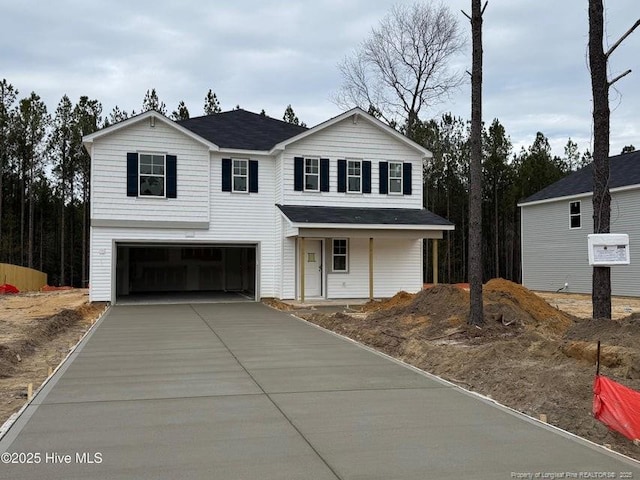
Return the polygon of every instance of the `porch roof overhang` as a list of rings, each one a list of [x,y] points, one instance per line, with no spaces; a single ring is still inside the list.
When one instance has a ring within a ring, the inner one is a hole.
[[[285,233],[286,237],[304,236],[309,237],[331,237],[340,236],[354,238],[360,237],[395,238],[442,238],[443,232],[456,228],[452,223],[425,209],[378,208],[372,207],[363,208],[293,205],[277,205],[282,214],[287,221],[289,227]]]

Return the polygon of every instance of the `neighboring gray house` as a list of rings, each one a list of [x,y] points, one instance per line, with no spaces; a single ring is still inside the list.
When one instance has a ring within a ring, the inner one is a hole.
[[[590,165],[547,187],[519,203],[521,210],[522,268],[522,284],[531,290],[554,291],[568,284],[567,292],[591,293],[592,281],[592,268],[588,262],[587,235],[593,233],[592,176],[592,166]],[[610,157],[611,224],[610,233],[624,233],[629,234],[631,265],[612,267],[612,291],[613,295],[640,296],[640,216],[640,151]]]

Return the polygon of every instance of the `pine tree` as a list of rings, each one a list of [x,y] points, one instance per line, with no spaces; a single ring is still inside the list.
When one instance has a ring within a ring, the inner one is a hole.
[[[283,117],[283,121],[294,125],[298,125],[303,127],[307,127],[305,123],[300,121],[296,115],[290,103],[285,110]]]
[[[150,89],[152,90],[147,90],[143,101],[142,108],[142,113],[151,110],[155,110],[163,115],[167,115],[167,111],[165,103],[160,101],[157,94],[155,88]]]
[[[106,118],[104,123],[104,127],[118,123],[130,117],[126,111],[122,110],[116,105],[113,109],[111,113],[109,114],[108,118]]]
[[[222,112],[221,111],[220,104],[217,97],[215,93],[214,94],[210,88],[205,98],[204,109],[204,115],[210,115]]]
[[[3,211],[4,179],[6,170],[9,163],[9,152],[12,147],[11,136],[15,117],[14,106],[18,92],[5,78],[0,83],[0,259],[4,259],[5,256],[3,230]]]
[[[89,219],[90,179],[91,159],[82,142],[83,136],[97,131],[102,121],[102,104],[97,100],[92,100],[85,96],[81,96],[73,111],[74,127],[72,141],[72,149],[77,177],[80,185],[82,198],[82,211],[81,232],[82,236],[81,249],[81,284],[84,289],[88,283],[88,265]]]
[[[73,175],[72,160],[72,132],[74,128],[73,121],[73,105],[66,94],[60,101],[56,110],[52,123],[52,129],[48,140],[49,154],[54,165],[53,172],[58,180],[58,193],[61,207],[60,216],[60,264],[59,279],[60,285],[65,285],[66,273],[65,269],[66,225],[66,215],[68,194],[70,186],[70,176]]]
[[[185,120],[189,119],[190,117],[188,109],[186,106],[184,101],[180,101],[178,105],[177,110],[172,111],[172,119],[176,121]]]
[[[38,95],[32,92],[30,96],[19,101],[17,122],[18,128],[18,155],[20,160],[21,192],[22,196],[21,209],[21,261],[24,265],[24,238],[25,218],[27,226],[27,236],[26,267],[33,268],[34,236],[34,210],[35,204],[34,181],[43,164],[42,146],[49,118],[45,104]],[[24,211],[28,200],[28,211]]]

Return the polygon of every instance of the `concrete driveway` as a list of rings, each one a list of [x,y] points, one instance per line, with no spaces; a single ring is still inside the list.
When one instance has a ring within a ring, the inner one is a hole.
[[[0,451],[13,453],[0,466],[0,479],[53,479],[388,479],[636,478],[640,478],[640,465],[531,421],[329,333],[258,303],[112,307],[66,368],[62,368],[0,442]]]

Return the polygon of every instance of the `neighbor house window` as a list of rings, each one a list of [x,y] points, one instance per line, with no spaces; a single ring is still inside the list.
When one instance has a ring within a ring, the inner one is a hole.
[[[152,196],[165,197],[165,156],[161,154],[139,154],[139,196]]]
[[[574,202],[570,202],[570,228],[573,229],[581,228],[581,201],[576,201]]]
[[[389,193],[398,194],[402,194],[403,190],[403,162],[389,162]]]
[[[348,269],[348,241],[345,239],[333,239],[332,250],[332,262],[333,260],[332,271],[335,272],[346,272]]]
[[[311,159],[307,158],[305,161],[304,191],[319,191],[319,159]]]
[[[234,159],[233,162],[232,176],[232,180],[233,192],[248,192],[248,160],[240,160]]]
[[[362,189],[362,165],[361,161],[355,160],[347,160],[347,191],[353,193],[361,193]]]

